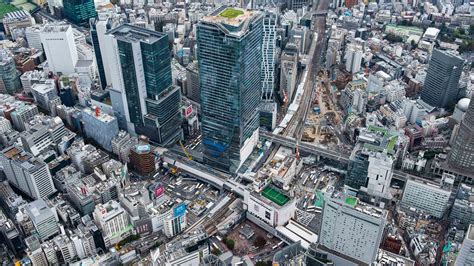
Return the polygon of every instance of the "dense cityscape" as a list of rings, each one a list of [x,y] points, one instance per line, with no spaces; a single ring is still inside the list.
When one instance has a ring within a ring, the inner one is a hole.
[[[113,0],[17,0],[0,2],[0,218],[0,265],[181,265],[185,266],[268,265],[335,265],[340,266],[363,265],[474,265],[474,2],[469,0],[186,0]]]

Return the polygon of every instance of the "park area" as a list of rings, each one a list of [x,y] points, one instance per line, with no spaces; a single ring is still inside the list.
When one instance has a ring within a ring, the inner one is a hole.
[[[280,206],[282,206],[286,204],[289,200],[289,199],[286,195],[282,194],[276,190],[268,186],[262,191],[261,195],[270,200]]]
[[[7,13],[18,10],[18,8],[13,5],[4,3],[0,3],[0,19],[3,19],[4,15]]]
[[[244,12],[240,10],[232,8],[227,8],[219,14],[220,16],[228,19],[232,19],[237,17],[243,14],[244,14]]]

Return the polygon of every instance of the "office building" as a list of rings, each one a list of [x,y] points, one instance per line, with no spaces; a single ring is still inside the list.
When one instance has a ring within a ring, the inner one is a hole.
[[[10,121],[6,118],[2,116],[0,118],[0,134],[2,134],[10,130],[11,130],[11,125]]]
[[[456,220],[457,228],[466,229],[468,228],[470,224],[474,224],[474,187],[469,186],[465,184],[460,184],[457,191],[455,200],[454,202],[449,216],[451,220]]]
[[[28,47],[33,48],[34,48],[39,51],[43,51],[42,42],[41,44],[41,39],[40,35],[42,27],[41,25],[32,25],[34,26],[30,26],[25,29],[25,35],[28,45]]]
[[[469,106],[462,120],[457,133],[452,144],[451,149],[448,155],[448,165],[459,170],[470,171],[474,168],[474,93],[470,101]]]
[[[286,46],[281,56],[280,61],[280,96],[286,104],[292,101],[292,98],[295,91],[297,82],[298,64],[298,49],[296,45],[292,43],[286,44]]]
[[[95,110],[88,108],[84,108],[82,111],[82,119],[85,133],[87,137],[92,139],[100,145],[100,146],[108,151],[112,151],[112,141],[117,135],[119,131],[117,119],[115,117],[108,114],[100,111],[99,107],[95,107]]]
[[[357,198],[350,197],[345,195],[341,192],[335,192],[331,195],[326,195],[324,200],[323,217],[321,227],[320,240],[320,244],[330,249],[366,264],[370,264],[375,261],[382,238],[387,217],[387,211],[359,202]]]
[[[460,250],[456,258],[455,264],[453,265],[458,266],[473,265],[474,263],[474,224],[471,224],[468,229],[466,233],[466,236],[463,242]]]
[[[306,8],[308,11],[312,5],[313,1],[309,0],[288,0],[288,8],[293,10],[295,11],[302,8]]]
[[[359,72],[361,69],[363,50],[361,46],[353,44],[349,44],[347,48],[346,49],[345,57],[346,63],[345,63],[347,71],[353,74]]]
[[[107,31],[118,26],[119,23],[118,20],[114,19],[114,13],[110,12],[99,12],[96,18],[90,21],[90,32],[94,53],[96,60],[97,68],[99,75],[100,84],[103,89],[112,84],[111,76],[108,64],[107,55],[106,50],[107,52],[107,41],[105,36]]]
[[[15,147],[10,147],[5,149],[4,149],[0,155],[0,163],[7,178],[10,184],[14,186],[32,198],[37,199],[44,198],[49,196],[56,192],[49,169],[45,163],[36,158],[31,154],[26,152],[19,148]]]
[[[67,19],[76,24],[85,23],[89,21],[89,19],[96,17],[97,14],[95,9],[94,0],[64,0],[63,3],[64,11],[64,15]]]
[[[93,213],[94,220],[102,232],[104,241],[106,247],[110,247],[130,235],[133,227],[129,221],[129,217],[127,213],[120,205],[117,201],[111,200],[106,203],[97,205]]]
[[[0,93],[13,95],[21,90],[20,73],[17,69],[14,61],[13,56],[8,50],[2,49],[0,51]]]
[[[63,23],[47,23],[42,29],[40,35],[41,40],[46,56],[48,69],[54,73],[70,74],[75,73],[75,67],[79,58],[75,41],[75,39],[71,25]]]
[[[433,107],[446,108],[453,106],[458,98],[458,93],[459,91],[458,86],[464,63],[463,59],[449,51],[443,51],[436,49],[434,49],[431,56],[427,73],[421,94],[421,99],[426,103]]]
[[[407,209],[414,208],[423,211],[432,216],[439,219],[442,218],[448,207],[449,198],[451,194],[454,181],[454,176],[448,174],[444,174],[443,179],[440,184],[433,183],[426,181],[422,181],[409,179],[406,183],[401,203],[401,206]]]
[[[58,97],[57,89],[56,88],[55,82],[53,79],[49,79],[44,83],[36,83],[31,86],[31,91],[34,97],[36,103],[41,109],[45,111],[50,112],[50,108],[49,104],[51,100]]]
[[[39,239],[43,241],[48,239],[54,236],[59,233],[59,227],[55,216],[53,212],[43,199],[38,199],[26,205],[25,209],[26,213],[33,223],[36,232]]]
[[[59,264],[69,264],[76,258],[77,254],[74,244],[68,236],[64,234],[55,237],[52,241],[52,242],[56,248],[59,260]]]
[[[164,223],[163,231],[166,236],[170,238],[180,233],[185,229],[186,225],[186,215],[184,214],[180,216],[171,215],[165,218]]]
[[[126,24],[107,32],[107,43],[114,49],[106,49],[109,56],[109,67],[111,72],[112,86],[110,93],[114,110],[119,121],[119,126],[132,134],[141,134],[145,135],[155,142],[165,145],[173,143],[178,139],[182,138],[180,104],[181,95],[179,88],[172,85],[170,54],[168,43],[168,36],[165,34]]]
[[[262,14],[257,11],[251,11],[222,6],[200,21],[197,27],[197,37],[199,72],[202,124],[202,131],[204,151],[204,161],[211,166],[234,173],[248,157],[257,143],[258,139],[259,115],[258,110],[261,88],[261,72],[254,69],[261,69],[262,52],[261,48],[262,38]]]
[[[186,92],[185,96],[189,99],[197,103],[200,103],[199,79],[198,65],[197,62],[191,62],[186,68]]]

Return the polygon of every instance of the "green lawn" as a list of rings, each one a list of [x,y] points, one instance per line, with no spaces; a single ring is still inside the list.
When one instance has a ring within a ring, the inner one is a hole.
[[[352,207],[356,205],[357,201],[357,199],[349,196],[347,198],[346,196],[345,203],[347,204],[352,206]]]
[[[290,199],[286,196],[280,193],[274,189],[270,187],[267,186],[262,192],[261,194],[268,199],[281,206],[285,205],[289,200]]]
[[[0,4],[0,19],[2,19],[6,13],[7,13],[18,10],[19,9],[10,4],[6,4],[2,2]]]
[[[240,10],[232,8],[227,8],[218,15],[225,18],[231,19],[235,18],[243,14],[244,14],[244,12]]]

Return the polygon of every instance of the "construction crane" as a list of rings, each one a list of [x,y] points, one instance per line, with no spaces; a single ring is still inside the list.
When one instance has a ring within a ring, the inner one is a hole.
[[[183,151],[188,159],[188,160],[192,160],[193,159],[192,156],[190,156],[186,149],[181,140],[179,140],[179,143]]]

